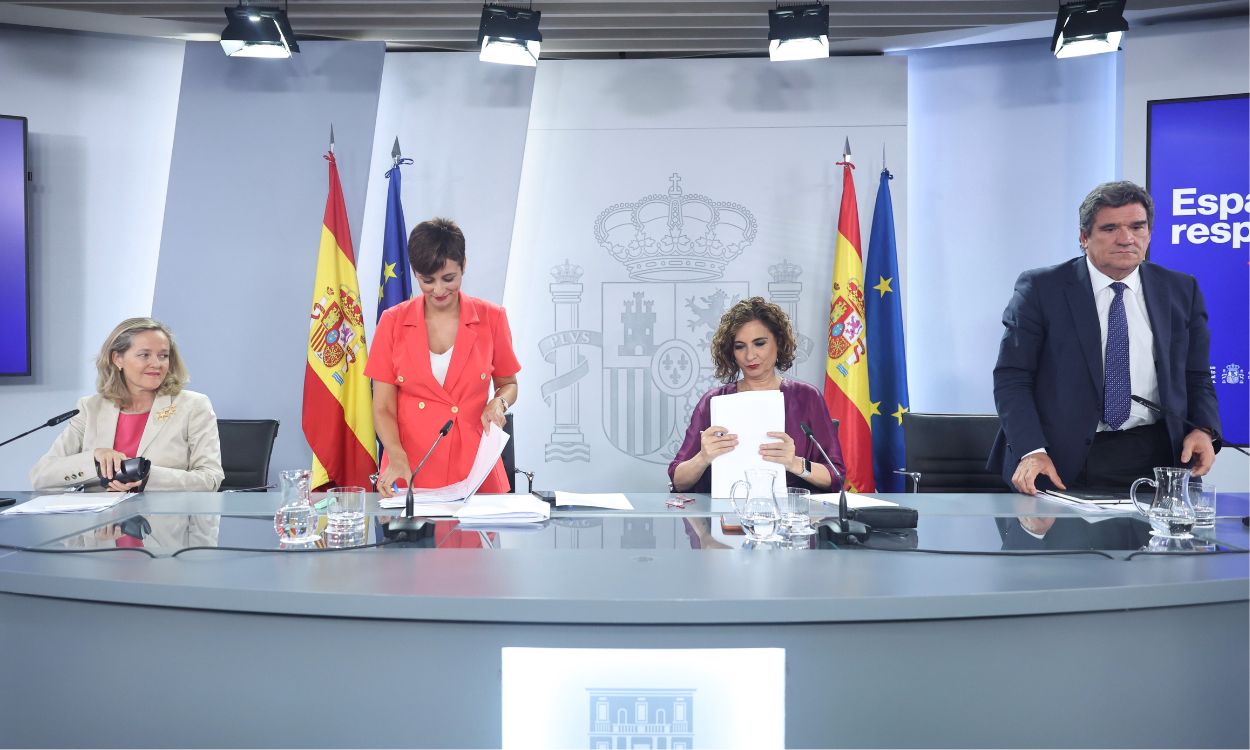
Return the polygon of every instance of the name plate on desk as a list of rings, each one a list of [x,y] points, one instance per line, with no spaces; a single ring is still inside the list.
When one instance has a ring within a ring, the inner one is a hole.
[[[783,748],[785,737],[785,649],[776,648],[672,649],[517,648],[502,648],[502,747],[507,748],[559,747],[614,748]]]

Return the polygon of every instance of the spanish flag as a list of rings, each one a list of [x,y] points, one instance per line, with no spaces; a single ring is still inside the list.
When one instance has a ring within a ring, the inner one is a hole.
[[[316,489],[331,486],[370,486],[369,475],[377,470],[376,441],[372,417],[371,388],[365,372],[367,349],[351,235],[335,158],[332,149],[325,157],[329,163],[329,189],[322,228],[311,308],[303,399],[302,427],[313,454],[311,486]]]
[[[828,330],[828,346],[824,397],[831,417],[839,421],[839,440],[847,470],[847,489],[859,492],[875,492],[870,419],[874,409],[869,397],[869,379],[865,322],[865,299],[863,289],[863,267],[858,215],[848,140],[844,150],[843,186],[836,242]]]

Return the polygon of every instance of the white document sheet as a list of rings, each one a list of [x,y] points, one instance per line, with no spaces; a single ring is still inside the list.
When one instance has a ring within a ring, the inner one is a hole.
[[[780,390],[750,391],[713,397],[710,403],[710,424],[724,426],[730,433],[738,436],[739,443],[735,449],[712,460],[712,498],[729,498],[733,483],[744,479],[745,469],[758,469],[773,472],[777,479],[776,488],[785,487],[785,469],[781,465],[764,461],[759,454],[759,446],[764,443],[777,442],[776,438],[768,437],[767,432],[785,432],[784,396]]]
[[[556,491],[556,506],[578,506],[619,510],[633,510],[634,507],[623,493],[579,493],[560,491]]]
[[[472,498],[453,514],[462,526],[477,525],[488,525],[492,526],[541,523],[550,517],[551,505],[531,495],[520,494],[504,495],[477,495]]]
[[[124,500],[134,496],[134,492],[101,492],[99,493],[72,493],[54,494],[39,496],[5,510],[1,513],[11,515],[87,512],[98,512],[112,507]]]
[[[872,507],[898,507],[898,503],[884,500],[867,495],[847,492],[847,509],[854,509]],[[820,493],[809,496],[812,501],[818,501],[836,507],[839,503],[839,493]]]
[[[418,488],[414,490],[414,500],[419,503],[449,503],[463,501],[473,495],[485,480],[501,455],[509,437],[503,430],[492,424],[479,443],[479,448],[468,476],[460,481],[441,488]],[[390,509],[405,507],[405,498],[402,494],[391,498],[382,499],[379,503],[380,507]]]

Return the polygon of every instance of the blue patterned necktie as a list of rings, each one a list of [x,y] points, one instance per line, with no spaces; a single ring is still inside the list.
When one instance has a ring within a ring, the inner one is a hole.
[[[1129,418],[1131,388],[1128,332],[1123,294],[1128,285],[1115,281],[1111,286],[1115,295],[1111,303],[1108,315],[1104,370],[1104,398],[1103,421],[1113,429],[1118,430]]]

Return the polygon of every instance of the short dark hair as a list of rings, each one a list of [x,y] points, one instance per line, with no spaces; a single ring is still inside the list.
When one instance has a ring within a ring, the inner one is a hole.
[[[411,267],[414,273],[426,276],[436,274],[449,261],[455,262],[463,268],[465,263],[465,239],[463,233],[456,223],[449,219],[436,217],[420,223],[411,231],[408,241],[408,254]]]
[[[793,365],[797,346],[791,322],[781,307],[757,296],[737,302],[721,316],[719,325],[712,338],[711,351],[716,377],[727,384],[735,379],[740,371],[734,356],[735,336],[742,326],[753,320],[761,322],[772,334],[777,344],[776,370],[785,372]]]
[[[1147,191],[1131,181],[1115,181],[1101,184],[1094,188],[1081,203],[1079,210],[1080,229],[1083,235],[1091,235],[1096,214],[1103,208],[1116,208],[1135,203],[1142,205],[1146,211],[1148,225],[1153,228],[1154,210],[1153,199]]]

